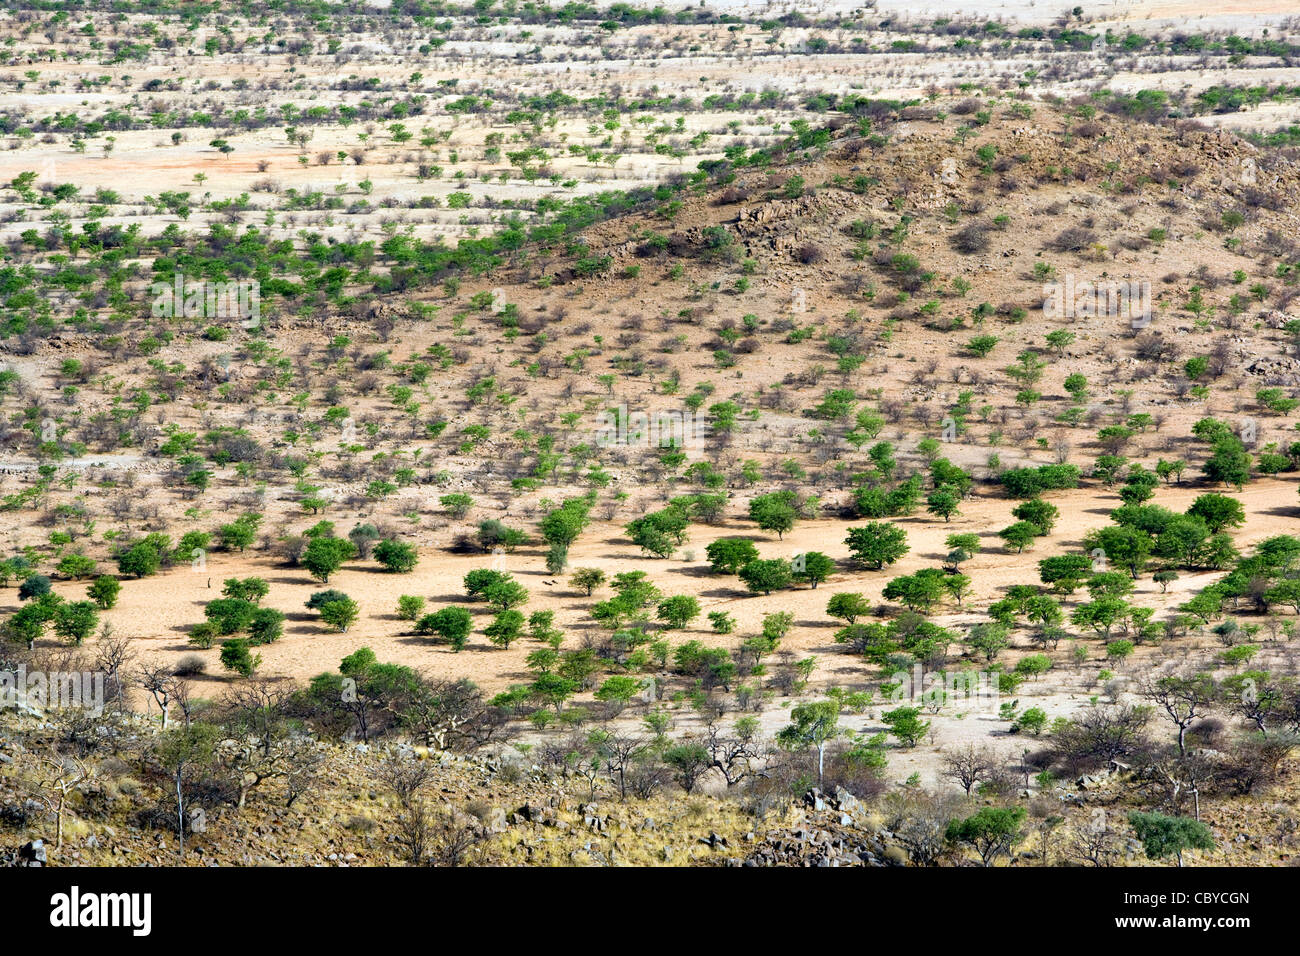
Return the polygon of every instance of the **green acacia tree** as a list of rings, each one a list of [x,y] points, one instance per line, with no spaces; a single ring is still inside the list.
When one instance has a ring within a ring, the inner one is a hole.
[[[931,724],[921,719],[921,710],[915,707],[900,707],[881,714],[881,721],[890,728],[890,733],[897,737],[904,748],[914,748],[929,731]]]
[[[256,655],[251,652],[249,640],[245,638],[230,638],[222,643],[220,653],[220,662],[225,668],[234,672],[245,678],[251,677],[262,661],[260,655]]]
[[[687,793],[692,793],[701,776],[712,764],[711,756],[704,745],[696,741],[688,740],[665,749],[663,758],[666,764],[674,770],[677,781]]]
[[[119,571],[123,574],[138,578],[150,576],[158,572],[162,564],[162,551],[155,542],[146,539],[135,543],[118,553],[117,560]]]
[[[326,602],[319,609],[321,620],[334,630],[341,633],[346,632],[359,617],[359,607],[356,602],[349,598]]]
[[[81,554],[68,554],[61,559],[56,569],[61,577],[71,580],[81,580],[93,576],[98,566],[93,559]]]
[[[233,522],[220,527],[217,532],[222,549],[244,551],[253,544],[261,517],[257,515],[245,515]]]
[[[454,493],[439,497],[439,502],[453,519],[458,520],[465,518],[473,507],[474,503],[473,497],[467,494],[459,493]]]
[[[729,634],[734,632],[737,623],[734,617],[727,612],[722,611],[709,612],[707,616],[712,628],[713,632],[719,634]]]
[[[1078,604],[1071,615],[1071,622],[1077,625],[1090,627],[1104,639],[1109,640],[1112,628],[1128,614],[1130,607],[1122,598],[1111,596],[1102,596],[1093,601]]]
[[[558,673],[543,673],[538,676],[529,687],[529,696],[547,705],[554,707],[557,714],[561,712],[564,704],[579,688],[578,681]]]
[[[386,570],[396,573],[408,573],[413,571],[418,562],[418,554],[416,548],[409,544],[391,539],[387,539],[374,546],[374,557]]]
[[[264,578],[256,577],[250,577],[245,579],[231,578],[224,580],[222,593],[225,597],[247,601],[256,604],[269,593],[269,585]]]
[[[1126,569],[1133,579],[1137,579],[1143,571],[1156,543],[1150,535],[1138,528],[1123,526],[1107,526],[1087,533],[1084,538],[1084,547],[1091,552],[1101,551],[1110,560]]]
[[[604,571],[594,568],[584,567],[574,569],[569,579],[570,586],[584,591],[587,596],[591,596],[594,590],[605,583],[606,575]]]
[[[1033,498],[1022,502],[1013,509],[1012,514],[1016,519],[1029,523],[1037,527],[1039,535],[1047,535],[1051,533],[1059,516],[1059,509],[1054,505],[1040,498]]]
[[[816,589],[819,584],[827,579],[835,570],[835,561],[823,552],[811,551],[797,556],[792,562],[793,579],[798,582],[808,584],[811,589]]]
[[[415,595],[399,595],[397,607],[397,614],[400,619],[413,622],[418,620],[422,615],[425,604],[425,597]]]
[[[356,547],[351,541],[331,536],[319,536],[311,539],[300,559],[300,563],[313,578],[323,583],[327,583],[330,577],[341,568],[344,562],[354,557],[356,553]]]
[[[959,495],[947,487],[940,487],[932,492],[926,499],[928,512],[941,517],[947,522],[953,517],[961,514],[959,509],[960,501]]]
[[[114,577],[110,575],[100,575],[87,587],[87,595],[102,610],[109,610],[116,606],[121,588],[120,582]]]
[[[944,581],[946,575],[941,569],[927,568],[910,575],[905,575],[894,578],[883,589],[882,596],[887,600],[900,602],[913,611],[926,612],[941,600],[945,594]]]
[[[984,807],[973,815],[962,820],[954,820],[949,823],[945,834],[949,843],[970,845],[979,855],[985,867],[990,867],[998,856],[1009,855],[1015,845],[1022,838],[1022,826],[1027,811],[1022,807]]]
[[[998,532],[998,536],[1003,540],[1007,547],[1015,549],[1016,553],[1022,553],[1025,548],[1032,546],[1036,538],[1041,532],[1040,527],[1028,521],[1021,520],[1014,523]]]
[[[1239,492],[1250,479],[1253,462],[1253,457],[1248,453],[1240,440],[1234,436],[1229,436],[1216,441],[1212,446],[1212,453],[1203,466],[1203,474],[1211,481],[1234,486]]]
[[[820,786],[824,776],[824,758],[827,744],[841,734],[838,725],[839,705],[836,701],[828,700],[796,705],[791,711],[792,722],[779,731],[776,738],[779,745],[785,749],[795,751],[815,746],[818,756],[818,781]]]
[[[854,559],[876,570],[880,570],[902,558],[910,549],[906,542],[906,534],[905,530],[889,522],[869,522],[863,526],[849,529],[845,542]]]
[[[47,626],[54,617],[56,604],[48,599],[52,595],[22,606],[6,623],[5,628],[6,635],[16,642],[25,644],[29,650],[33,649],[37,640],[41,639]]]
[[[719,574],[737,574],[744,565],[759,557],[759,552],[751,540],[743,538],[722,538],[709,543],[705,549],[712,571]]]
[[[1051,587],[1054,592],[1066,594],[1072,593],[1091,575],[1093,568],[1093,560],[1086,555],[1060,555],[1044,559],[1038,562],[1040,579],[1042,583]]]
[[[972,626],[967,632],[966,643],[975,652],[982,656],[987,663],[993,663],[1001,652],[1010,645],[1010,631],[1007,626],[994,622],[984,622]]]
[[[56,634],[67,642],[79,646],[94,632],[99,620],[99,610],[92,601],[62,602],[54,611],[53,626]]]
[[[667,629],[683,629],[700,614],[700,606],[698,601],[695,597],[688,595],[679,595],[664,599],[657,605],[657,616],[664,624]]]
[[[553,548],[558,546],[566,552],[588,524],[591,498],[576,498],[567,500],[557,508],[547,514],[540,522],[539,530],[544,540]]]
[[[1231,496],[1215,493],[1207,493],[1197,497],[1187,511],[1187,515],[1201,519],[1210,533],[1217,533],[1227,528],[1241,526],[1245,521],[1245,512],[1241,502]]]
[[[482,595],[489,604],[498,611],[506,611],[529,602],[530,596],[526,588],[514,579],[508,575],[491,584],[483,590]]]
[[[779,559],[757,559],[746,564],[739,572],[740,579],[752,593],[762,593],[769,596],[773,591],[783,589],[789,586],[793,578],[793,574],[789,561]]]
[[[625,529],[629,538],[644,552],[657,558],[667,558],[672,556],[677,546],[672,535],[661,527],[655,515],[647,515],[628,524]]]
[[[1169,816],[1156,812],[1132,811],[1127,820],[1133,828],[1149,859],[1158,860],[1173,856],[1177,859],[1177,867],[1183,867],[1183,852],[1191,849],[1212,850],[1216,847],[1211,830],[1207,825],[1193,819],[1179,816]]]
[[[283,624],[287,616],[280,611],[270,608],[258,608],[254,613],[248,624],[248,633],[251,646],[272,643],[280,638],[283,633]]]
[[[525,622],[524,615],[519,610],[502,610],[485,629],[484,633],[492,644],[507,650],[510,645],[522,635]]]
[[[628,704],[644,685],[645,680],[627,675],[616,675],[606,679],[593,695],[595,699],[614,706],[616,710],[620,710]]]
[[[476,569],[467,573],[463,579],[463,585],[467,595],[472,598],[481,597],[487,589],[493,585],[506,580],[510,580],[510,574],[492,569]]]
[[[455,652],[462,650],[466,644],[472,628],[472,617],[469,611],[463,608],[453,606],[422,616],[416,624],[415,632],[420,635],[436,635],[447,641]]]
[[[204,608],[205,617],[215,626],[221,635],[231,635],[246,630],[258,608],[252,602],[239,598],[220,598],[209,602]]]
[[[780,539],[786,533],[792,530],[798,518],[794,492],[784,491],[757,496],[750,502],[749,515],[763,531],[775,531]]]
[[[945,568],[955,573],[960,570],[960,565],[969,560],[980,550],[980,535],[972,533],[954,533],[946,536],[945,545],[949,550],[944,560]]]
[[[871,603],[859,592],[841,592],[832,596],[827,605],[827,615],[842,620],[849,624],[853,624],[857,618],[870,613]]]

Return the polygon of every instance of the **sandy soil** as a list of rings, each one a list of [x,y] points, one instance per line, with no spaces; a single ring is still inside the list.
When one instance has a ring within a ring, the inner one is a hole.
[[[260,649],[264,674],[302,679],[335,669],[342,658],[365,645],[382,660],[409,665],[437,678],[469,678],[491,693],[532,679],[523,659],[538,646],[526,638],[505,651],[490,644],[481,633],[491,614],[465,600],[461,579],[472,568],[496,567],[514,574],[531,592],[525,612],[550,608],[567,636],[565,648],[579,647],[595,629],[588,608],[608,593],[587,597],[545,572],[543,552],[525,549],[506,556],[464,556],[426,551],[414,573],[396,576],[357,561],[331,578],[328,586],[350,593],[362,606],[361,618],[347,634],[330,633],[303,604],[321,586],[302,572],[254,557],[214,552],[204,569],[183,568],[125,585],[119,605],[103,615],[118,634],[132,635],[141,662],[175,663],[184,655],[197,653],[208,661],[208,676],[196,679],[199,696],[218,696],[232,678],[223,677],[216,650],[197,652],[184,641],[188,627],[203,619],[202,605],[218,595],[224,578],[257,575],[271,582],[266,604],[289,615],[284,638]],[[849,556],[842,539],[852,523],[833,520],[803,521],[783,540],[756,533],[748,522],[713,528],[696,527],[683,551],[695,560],[643,559],[615,526],[600,523],[588,529],[571,551],[572,567],[600,567],[609,574],[631,569],[645,570],[666,595],[695,594],[704,613],[691,629],[668,634],[674,644],[690,640],[727,648],[760,629],[764,614],[793,611],[797,622],[781,648],[817,660],[811,690],[875,688],[880,674],[832,641],[837,624],[825,615],[825,602],[837,591],[859,591],[877,603],[889,578],[936,565],[946,551],[942,542],[949,532],[976,532],[984,538],[984,550],[964,567],[976,589],[962,609],[949,608],[931,617],[944,626],[974,623],[1008,585],[1036,581],[1038,559],[1080,549],[1083,532],[1105,523],[1105,513],[1120,503],[1115,495],[1078,493],[1053,496],[1062,516],[1053,534],[1022,554],[1007,553],[991,530],[1009,523],[1012,503],[1002,498],[976,497],[949,524],[925,516],[898,520],[908,533],[911,553],[885,572],[842,571],[816,589],[789,590],[768,596],[750,596],[735,578],[713,576],[703,558],[704,546],[717,536],[755,536],[764,558],[820,550],[843,562]],[[1034,741],[1008,735],[1006,722],[997,719],[995,706],[958,703],[933,716],[933,742],[895,756],[892,773],[937,772],[939,747],[985,740],[1012,756]],[[1050,719],[1068,715],[1101,691],[1095,676],[1105,662],[1099,641],[1080,635],[1092,652],[1084,668],[1068,663],[1064,644],[1055,654],[1058,669],[1020,689],[1021,707],[1042,706]],[[475,635],[460,654],[411,633],[393,612],[400,594],[423,595],[430,610],[457,603],[476,611]],[[1234,538],[1242,551],[1268,536],[1298,529],[1293,482],[1259,481],[1239,495],[1250,517]],[[1158,609],[1157,619],[1217,577],[1215,573],[1182,574],[1165,595],[1147,576],[1138,582],[1133,602]],[[1199,491],[1176,486],[1161,489],[1153,503],[1184,511]],[[739,621],[736,635],[712,635],[704,615],[713,610],[726,610]],[[884,730],[877,706],[860,716],[845,715],[845,727],[872,733]],[[762,707],[762,723],[774,733],[784,722],[789,701],[777,698]],[[1141,647],[1120,673],[1135,676],[1167,648]],[[1186,638],[1177,652],[1199,658],[1213,650],[1212,642]],[[1022,639],[1002,657],[1008,666],[1033,649]],[[0,614],[16,610],[15,590],[0,591]],[[83,587],[60,582],[55,589],[70,599],[80,599]],[[677,729],[699,728],[698,719],[681,710]]]
[[[994,453],[1004,466],[1063,457],[1085,468],[1095,455],[1094,427],[1142,410],[1165,416],[1163,426],[1135,437],[1130,458],[1202,453],[1186,436],[1198,417],[1259,418],[1259,443],[1290,441],[1294,422],[1253,408],[1255,387],[1300,388],[1300,373],[1280,329],[1289,300],[1272,273],[1299,221],[1293,204],[1242,223],[1237,252],[1211,227],[1239,187],[1241,144],[1159,139],[1102,114],[1098,138],[1079,146],[1077,117],[1013,115],[1014,101],[993,90],[1051,62],[1061,75],[1032,84],[1032,95],[1073,95],[1102,86],[1198,90],[1220,82],[1296,82],[1296,68],[1184,58],[1004,55],[995,50],[894,55],[885,46],[898,35],[864,28],[871,54],[795,53],[818,28],[784,30],[771,54],[752,26],[733,38],[724,26],[637,28],[591,42],[594,32],[547,27],[529,44],[460,25],[443,51],[414,60],[414,34],[367,38],[342,59],[311,52],[292,64],[257,52],[187,60],[181,89],[156,95],[169,103],[357,105],[369,93],[333,87],[340,74],[379,78],[392,96],[430,92],[441,79],[459,79],[459,94],[500,86],[540,93],[563,88],[578,97],[785,90],[791,99],[778,108],[682,111],[683,125],[662,136],[681,156],[655,155],[645,130],[680,115],[671,107],[608,132],[592,116],[562,115],[539,136],[558,180],[525,181],[486,154],[489,134],[503,134],[502,152],[518,147],[527,129],[495,112],[456,118],[439,106],[406,124],[451,135],[428,149],[392,141],[381,123],[315,128],[302,163],[279,126],[233,136],[229,158],[206,145],[220,130],[121,132],[106,156],[99,138],[79,155],[65,139],[15,138],[0,158],[0,183],[33,168],[46,186],[60,181],[122,193],[104,223],[140,224],[148,236],[179,220],[150,210],[144,197],[171,189],[222,200],[249,192],[251,209],[236,219],[288,238],[305,231],[377,242],[398,229],[426,239],[488,232],[506,200],[575,195],[659,179],[738,144],[752,148],[781,139],[794,119],[825,120],[802,102],[812,92],[920,97],[933,85],[944,109],[975,93],[990,102],[991,126],[967,139],[955,115],[900,125],[875,185],[855,195],[829,186],[862,172],[871,158],[827,159],[807,171],[816,195],[787,200],[776,195],[784,180],[753,172],[740,178],[754,198],[735,209],[689,194],[673,215],[652,212],[589,229],[588,241],[615,257],[611,276],[545,288],[538,280],[555,265],[543,255],[508,278],[468,279],[459,295],[413,289],[408,297],[442,310],[428,323],[405,322],[378,342],[364,323],[328,310],[274,322],[274,345],[302,377],[290,388],[220,396],[209,379],[174,403],[151,410],[139,449],[76,458],[82,484],[53,492],[54,502],[88,501],[100,527],[77,538],[108,568],[107,530],[206,530],[248,507],[265,512],[268,536],[310,525],[281,473],[258,499],[254,483],[223,469],[208,496],[190,497],[153,454],[167,423],[197,430],[240,420],[269,448],[283,452],[292,390],[309,389],[314,420],[326,386],[340,387],[351,415],[377,425],[364,454],[422,452],[421,470],[448,474],[363,506],[342,503],[366,481],[321,476],[339,531],[373,519],[422,549],[415,573],[393,576],[356,562],[328,582],[359,600],[363,616],[346,635],[326,632],[303,604],[321,586],[263,554],[211,554],[206,565],[127,583],[107,622],[135,638],[140,660],[172,664],[191,652],[184,637],[227,577],[262,575],[272,584],[266,603],[290,615],[283,640],[261,649],[264,674],[301,679],[332,669],[358,646],[439,677],[469,677],[491,693],[527,680],[528,640],[499,651],[480,634],[488,614],[476,607],[476,636],[461,654],[407,634],[393,612],[400,594],[424,595],[430,609],[463,601],[462,575],[494,559],[445,551],[483,517],[501,517],[532,530],[544,499],[586,490],[576,478],[533,493],[512,493],[505,480],[526,473],[534,455],[513,430],[561,435],[565,449],[590,437],[598,409],[626,401],[634,410],[677,406],[659,384],[670,369],[681,374],[679,397],[702,383],[753,411],[779,386],[786,398],[743,426],[734,447],[712,456],[729,471],[751,456],[766,474],[752,493],[733,480],[729,514],[742,515],[748,494],[790,485],[843,505],[849,482],[836,468],[861,469],[864,457],[837,438],[820,449],[806,413],[830,387],[851,386],[866,405],[895,399],[909,405],[882,433],[914,465],[917,443],[966,390],[991,409],[947,455],[983,476]],[[705,611],[727,609],[740,623],[730,638],[693,628],[672,637],[731,647],[773,611],[793,611],[797,622],[782,649],[818,659],[811,689],[871,687],[879,676],[836,646],[824,604],[835,591],[860,590],[876,601],[889,577],[937,564],[948,532],[977,531],[986,548],[966,568],[977,589],[965,608],[935,615],[940,624],[971,624],[1008,584],[1033,582],[1039,558],[1075,549],[1119,499],[1092,489],[1053,497],[1063,514],[1055,532],[1023,554],[1007,554],[996,537],[1014,503],[995,497],[972,498],[950,524],[919,516],[902,520],[913,550],[889,572],[844,571],[818,588],[756,598],[706,571],[703,548],[717,535],[756,536],[766,558],[819,550],[843,560],[846,521],[804,521],[783,541],[756,534],[748,521],[698,527],[674,560],[644,559],[623,536],[622,525],[685,487],[649,483],[639,450],[613,449],[600,461],[614,476],[593,524],[569,553],[571,566],[645,570],[665,594],[697,594]],[[1231,360],[1208,398],[1185,395],[1177,362],[1139,363],[1123,320],[1081,317],[1066,323],[1078,340],[1051,361],[1038,408],[1021,409],[1001,369],[1062,324],[1043,317],[1036,265],[1049,264],[1061,274],[1151,282],[1159,307],[1153,330],[1197,355],[1226,340]],[[179,78],[174,58],[157,54],[117,70],[106,89],[67,92],[99,67],[73,61],[12,65],[0,80],[0,109],[94,111],[150,98],[142,83]],[[464,352],[416,391],[422,420],[450,422],[442,443],[424,439],[377,389],[347,393],[359,375],[324,352],[331,335],[355,335],[349,361],[383,348],[400,362],[443,344]],[[157,369],[139,354],[109,360],[113,382],[62,398],[61,358],[99,356],[81,334],[68,334],[42,353],[5,358],[58,417],[102,411],[133,388],[148,388]],[[860,218],[892,229],[904,209],[911,217],[906,247],[934,271],[933,300],[959,330],[943,333],[887,294],[888,274],[853,256],[845,228]],[[549,575],[536,547],[505,556],[502,564],[531,590],[530,610],[553,609],[572,649],[591,633],[590,600]],[[713,265],[686,259],[680,280],[634,250],[645,230],[688,233],[722,221],[737,231],[737,260]],[[937,745],[987,738],[1012,756],[1025,744],[998,719],[955,711],[934,717],[935,741],[894,757],[894,774],[935,773]],[[1237,547],[1298,526],[1294,480],[1259,479],[1240,495],[1249,516]],[[1021,692],[1053,717],[1067,714],[1098,692],[1099,647],[1084,668],[1061,666]],[[233,354],[232,381],[255,383],[266,363],[238,356],[245,339],[209,344],[185,330],[153,358],[186,369]],[[500,282],[549,339],[538,350],[466,301]],[[1194,21],[1197,29],[1261,29],[1289,11],[1283,3],[1229,3]],[[763,346],[724,371],[712,358],[719,329],[759,315]],[[978,303],[1026,305],[1025,320],[988,319],[1001,341],[986,360],[964,350]],[[1114,4],[1087,12],[1170,31],[1195,11],[1188,4]],[[895,7],[912,18],[961,13],[1052,20],[1062,12],[1036,3]],[[953,253],[948,203],[963,217],[1009,217],[978,255]],[[49,545],[46,507],[0,523],[0,553]],[[1027,171],[1010,187],[976,171],[968,160],[981,135]],[[1137,600],[1163,614],[1215,576],[1185,573],[1165,594],[1143,579]],[[286,212],[279,209],[288,189],[335,191],[358,210]],[[1272,287],[1238,320],[1223,319],[1238,266]],[[863,367],[840,378],[824,346],[827,332],[860,333]],[[1089,377],[1088,427],[1060,426],[1066,375]],[[1212,120],[1233,127],[1267,129],[1297,116],[1293,101]],[[467,407],[464,389],[489,374],[518,402],[512,409]],[[6,194],[0,242],[49,224]],[[30,484],[32,457],[4,450],[0,495]],[[1075,253],[1044,251],[1066,224],[1096,230],[1095,246]],[[542,347],[548,358],[588,350],[584,372],[529,373]],[[450,523],[435,499],[462,488],[478,498],[467,521]],[[319,451],[328,467],[356,460],[333,432],[296,450]],[[465,190],[474,198],[468,210],[408,208],[410,201]],[[1203,285],[1222,325],[1198,324],[1183,304]],[[451,436],[480,421],[494,432],[480,448],[460,454]],[[564,145],[603,143],[621,155],[613,164],[568,155]],[[199,693],[216,696],[229,684],[210,649]],[[1160,488],[1155,503],[1182,510],[1202,488]],[[103,510],[117,494],[136,496],[130,518],[110,523]],[[817,338],[791,345],[772,326],[815,326]],[[1160,188],[1119,190],[1102,163]],[[879,730],[879,707],[844,719],[853,730]],[[319,154],[362,147],[364,162],[320,163]],[[777,730],[791,702],[766,702],[763,725]],[[768,228],[739,230],[741,212],[772,212]],[[958,181],[940,177],[940,156],[962,157]],[[1214,648],[1198,636],[1175,649],[1204,659]],[[185,225],[196,230],[225,218],[215,211],[196,211]],[[419,162],[445,166],[442,178],[417,181]],[[1126,669],[1138,674],[1157,654],[1141,647]],[[800,264],[792,253],[808,242],[826,255]],[[1189,180],[1168,170],[1190,155],[1198,160]],[[264,78],[277,85],[238,91],[231,82]],[[18,607],[13,589],[0,591],[0,615]],[[787,480],[784,461],[803,462],[807,477]],[[84,585],[58,582],[59,593],[80,598]],[[1084,164],[1090,175],[1074,181],[1060,169]],[[624,375],[623,358],[643,361],[645,371]],[[747,258],[749,289],[732,293]],[[579,414],[578,425],[559,429],[562,414]],[[683,728],[695,720],[675,703]]]

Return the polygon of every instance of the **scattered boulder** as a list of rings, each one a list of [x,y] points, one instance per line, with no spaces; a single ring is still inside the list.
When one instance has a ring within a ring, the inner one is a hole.
[[[43,867],[47,865],[47,853],[42,839],[37,839],[23,845],[19,850],[19,866],[28,867]]]

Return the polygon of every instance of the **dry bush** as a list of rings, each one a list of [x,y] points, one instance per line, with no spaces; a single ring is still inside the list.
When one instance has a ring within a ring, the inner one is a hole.
[[[820,246],[814,243],[805,243],[798,247],[794,253],[795,258],[802,264],[807,265],[812,265],[822,262],[825,258],[825,252]]]
[[[1092,229],[1082,226],[1071,226],[1063,230],[1047,243],[1048,248],[1056,252],[1076,252],[1088,248],[1098,240],[1096,234]]]
[[[963,254],[973,254],[983,252],[989,248],[990,242],[989,235],[990,227],[987,223],[979,222],[971,222],[955,233],[951,238],[951,243],[954,249]]]

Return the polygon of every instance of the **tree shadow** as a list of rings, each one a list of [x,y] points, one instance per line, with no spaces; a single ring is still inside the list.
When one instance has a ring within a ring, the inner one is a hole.
[[[717,588],[703,591],[700,594],[701,597],[708,597],[732,600],[737,600],[744,597],[754,596],[745,591],[740,591],[729,589]]]
[[[482,603],[463,594],[457,593],[426,596],[427,602],[439,604],[474,603]]]
[[[1265,509],[1261,509],[1257,514],[1294,519],[1300,516],[1300,508],[1285,506],[1278,506]]]
[[[691,565],[683,564],[666,569],[670,573],[696,578],[722,578],[727,576],[714,572],[708,565]]]

